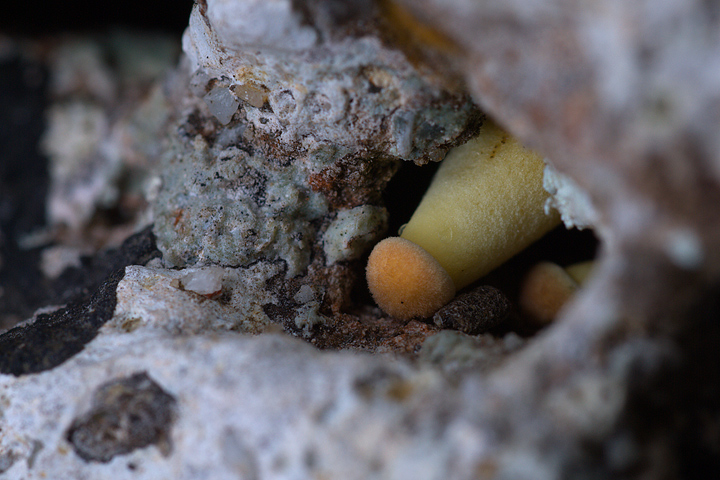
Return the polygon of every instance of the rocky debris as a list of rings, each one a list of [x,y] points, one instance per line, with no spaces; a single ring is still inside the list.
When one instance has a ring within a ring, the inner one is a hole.
[[[173,139],[170,147],[163,157],[161,174],[162,186],[153,204],[155,228],[164,260],[168,265],[176,267],[202,265],[245,266],[262,259],[273,260],[283,259],[288,266],[288,276],[296,276],[302,273],[309,263],[318,223],[329,211],[322,195],[314,191],[305,183],[304,165],[291,163],[281,167],[272,166],[273,160],[261,154],[251,143],[249,147],[242,137],[243,125],[226,133],[225,141],[208,143],[202,136]]]
[[[196,267],[180,270],[171,270],[155,267],[130,266],[125,269],[125,275],[117,287],[117,305],[111,321],[105,327],[128,332],[143,327],[187,334],[211,331],[235,331],[258,334],[268,328],[272,321],[265,313],[265,305],[275,304],[278,300],[266,287],[268,281],[283,271],[278,265],[265,262],[259,262],[246,268]],[[192,287],[200,275],[213,275],[212,281],[217,289],[207,293],[197,292],[198,286]],[[306,311],[296,313],[295,317],[304,318],[311,315],[312,304],[307,306]],[[303,298],[301,304],[309,304],[312,299]],[[314,305],[316,311],[319,305],[316,301]]]
[[[148,227],[129,237],[118,247],[104,250],[93,256],[85,256],[80,258],[80,266],[67,268],[56,278],[52,282],[50,290],[52,297],[48,299],[48,303],[58,305],[84,298],[93,293],[107,277],[129,265],[144,265],[153,259],[160,256],[151,227]]]
[[[28,323],[19,325],[0,335],[0,372],[17,376],[49,370],[60,365],[80,352],[97,334],[101,326],[112,317],[115,307],[115,291],[122,274],[122,270],[108,278],[92,296],[85,302],[81,300],[48,314],[42,313]]]
[[[426,338],[418,354],[418,362],[437,366],[450,375],[461,372],[465,374],[488,372],[499,365],[507,356],[519,350],[528,342],[512,332],[500,338],[490,334],[470,335],[455,330],[444,330]]]

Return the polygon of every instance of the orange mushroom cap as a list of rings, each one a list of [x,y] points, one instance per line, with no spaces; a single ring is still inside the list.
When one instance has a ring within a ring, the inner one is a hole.
[[[377,305],[386,313],[396,318],[405,320],[415,317],[429,317],[453,298],[455,294],[455,287],[453,281],[447,272],[434,257],[417,244],[400,237],[391,237],[379,242],[372,251],[366,269],[366,276],[370,291]]]
[[[519,299],[520,306],[523,310],[532,320],[540,325],[544,325],[553,321],[562,308],[573,295],[578,287],[578,283],[569,276],[565,269],[554,263],[548,262],[540,262],[527,273],[522,284]]]

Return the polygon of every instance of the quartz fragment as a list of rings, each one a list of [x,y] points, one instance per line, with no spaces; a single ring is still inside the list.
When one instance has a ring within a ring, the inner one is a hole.
[[[195,268],[187,269],[185,275],[180,278],[180,284],[183,289],[203,295],[211,295],[219,293],[222,289],[222,283],[225,272],[223,268],[216,267]]]
[[[219,87],[213,89],[203,97],[209,108],[211,113],[224,125],[228,124],[237,110],[240,102],[228,88]]]

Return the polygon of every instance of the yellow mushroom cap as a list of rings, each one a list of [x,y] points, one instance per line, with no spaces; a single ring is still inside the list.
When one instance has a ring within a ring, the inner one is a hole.
[[[453,298],[455,294],[455,287],[453,281],[447,272],[436,259],[421,247],[411,241],[398,237],[392,237],[379,242],[372,251],[366,269],[367,282],[371,293],[378,306],[389,315],[404,320],[416,317],[429,317]]]

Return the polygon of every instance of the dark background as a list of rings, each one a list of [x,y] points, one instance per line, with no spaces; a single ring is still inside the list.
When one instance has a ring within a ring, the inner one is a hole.
[[[62,1],[56,0],[32,0],[28,1],[5,1],[0,14],[0,33],[11,36],[20,35],[41,36],[66,32],[81,32],[103,30],[109,28],[120,27],[156,30],[181,33],[185,28],[193,4],[193,0],[139,0],[107,1],[97,0],[92,2],[75,0]]]
[[[68,301],[67,292],[90,291],[98,282],[86,272],[71,281],[65,278],[51,283],[39,271],[40,248],[22,249],[17,242],[23,235],[40,229],[45,223],[45,202],[48,184],[48,162],[38,149],[38,142],[45,127],[44,113],[48,103],[46,66],[28,56],[16,53],[0,55],[0,331],[29,316],[39,307],[51,304],[63,304]],[[159,32],[177,36],[179,44],[193,5],[192,0],[168,0],[84,1],[32,0],[3,2],[0,14],[0,47],[4,37],[20,47],[24,40],[35,40],[51,45],[55,39],[67,34],[95,34],[119,29]]]

